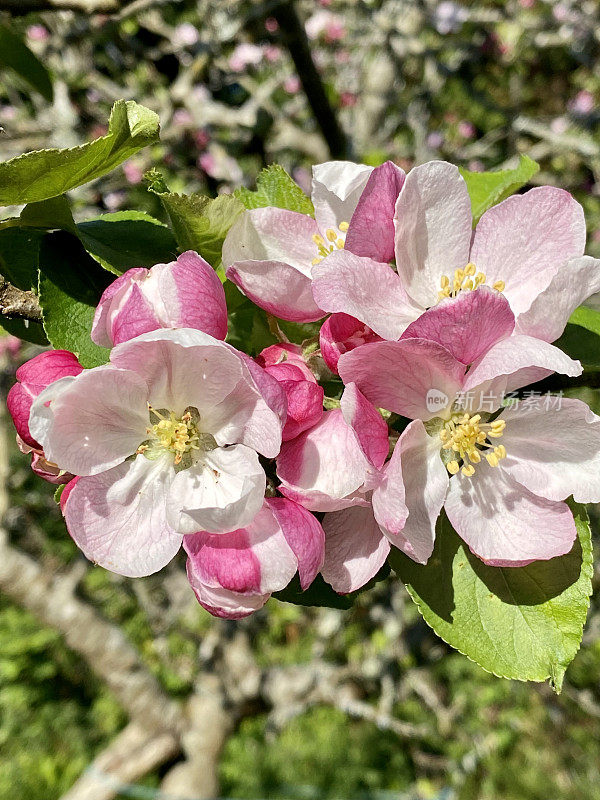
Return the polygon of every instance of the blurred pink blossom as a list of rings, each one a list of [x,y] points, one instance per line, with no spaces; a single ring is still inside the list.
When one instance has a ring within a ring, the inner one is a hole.
[[[346,91],[341,93],[340,98],[340,103],[341,107],[352,107],[356,105],[357,101],[357,95],[352,92]]]
[[[264,54],[265,58],[268,62],[273,63],[277,62],[281,57],[281,50],[278,46],[274,45],[267,45],[264,49]]]
[[[435,9],[433,22],[437,32],[443,35],[457,32],[468,17],[468,11],[464,8],[451,0],[445,0],[439,3]]]
[[[347,31],[342,17],[327,10],[322,9],[315,12],[307,21],[305,26],[307,35],[310,39],[318,39],[322,34],[327,42],[341,41],[345,36]]]
[[[123,191],[115,191],[113,192],[109,192],[103,197],[103,201],[106,208],[111,212],[119,210],[123,205],[126,199],[126,193]]]
[[[123,164],[123,169],[125,176],[127,180],[130,184],[137,184],[141,183],[143,176],[144,171],[140,166],[132,161],[128,161]]]
[[[5,357],[9,359],[13,359],[17,358],[22,344],[21,340],[16,337],[11,335],[9,335],[0,337],[0,357]]]
[[[299,92],[301,85],[299,78],[295,75],[289,77],[284,80],[283,85],[284,90],[290,94],[295,94]]]
[[[27,36],[30,40],[35,41],[46,41],[49,37],[49,32],[47,28],[43,25],[39,24],[33,24],[27,28]]]
[[[273,17],[268,17],[265,21],[265,29],[270,33],[274,33],[279,30],[279,26],[277,20]]]
[[[580,90],[577,94],[568,104],[569,110],[577,114],[586,115],[592,112],[595,106],[594,97],[590,91],[586,90]]]
[[[179,108],[173,112],[173,123],[176,125],[188,125],[192,123],[192,117],[189,111],[186,109]]]
[[[176,26],[174,30],[172,39],[173,39],[174,44],[182,46],[191,46],[197,43],[200,38],[197,28],[192,23],[183,23]]]
[[[567,118],[563,116],[552,119],[550,123],[550,128],[553,133],[559,134],[563,134],[567,131],[569,124]]]
[[[244,42],[237,45],[230,56],[228,63],[230,69],[236,72],[243,72],[249,66],[257,66],[263,59],[264,53],[262,48],[251,43]]]
[[[458,132],[463,138],[470,139],[474,137],[476,132],[475,126],[471,122],[467,121],[461,121],[458,125]]]
[[[426,141],[428,147],[435,150],[439,149],[442,145],[444,141],[444,137],[442,133],[438,131],[433,131],[428,134]]]
[[[198,166],[205,171],[208,175],[216,180],[221,180],[233,183],[240,183],[243,178],[243,174],[236,160],[229,155],[224,148],[215,143],[211,143],[208,150],[201,154],[198,159]]]

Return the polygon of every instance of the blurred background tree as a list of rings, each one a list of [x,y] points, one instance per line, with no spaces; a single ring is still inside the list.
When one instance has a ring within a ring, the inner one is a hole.
[[[402,587],[390,579],[360,596],[351,610],[303,608],[274,601],[250,619],[234,623],[214,620],[197,605],[187,585],[181,558],[157,576],[132,581],[103,571],[86,562],[69,539],[49,487],[37,480],[12,442],[13,431],[2,417],[0,513],[0,799],[8,800],[107,800],[118,797],[238,798],[419,798],[505,800],[600,798],[600,651],[598,602],[591,609],[582,649],[570,669],[560,698],[546,686],[514,684],[489,675],[447,647],[425,626]],[[595,0],[487,0],[476,4],[426,0],[180,0],[0,0],[0,159],[44,146],[73,146],[101,134],[115,99],[134,99],[158,112],[162,123],[161,143],[148,148],[106,177],[73,192],[75,218],[132,207],[164,219],[159,200],[144,187],[143,173],[157,167],[173,191],[227,192],[239,184],[251,186],[263,165],[278,161],[308,190],[312,163],[344,155],[375,165],[390,157],[405,168],[430,158],[446,158],[473,171],[515,165],[523,152],[542,164],[534,183],[559,185],[573,193],[586,208],[590,254],[600,256],[600,7]],[[0,339],[3,397],[18,364],[36,351],[5,336]]]

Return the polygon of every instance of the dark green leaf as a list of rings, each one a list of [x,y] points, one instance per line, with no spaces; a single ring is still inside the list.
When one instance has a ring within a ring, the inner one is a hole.
[[[8,333],[25,341],[44,346],[49,344],[43,327],[40,323],[19,319],[11,319],[3,316],[0,320],[0,327]]]
[[[343,595],[334,591],[330,585],[326,583],[320,573],[307,589],[302,591],[298,575],[297,574],[286,588],[278,592],[273,593],[273,597],[281,601],[299,605],[348,609],[352,607],[358,596],[389,576],[390,569],[386,562],[372,579],[357,591]]]
[[[109,214],[77,224],[76,230],[86,250],[106,269],[118,275],[133,267],[150,267],[158,263],[167,263],[177,258],[177,244],[169,228],[145,213],[136,211],[123,211]]]
[[[508,197],[530,181],[533,176],[539,171],[539,165],[527,156],[521,154],[519,164],[516,168],[490,172],[472,172],[460,167],[460,172],[466,182],[471,201],[474,226],[486,210]]]
[[[71,149],[53,149],[30,152],[0,164],[0,205],[15,205],[35,202],[58,196],[67,191],[104,175],[144,147],[157,141],[159,137],[159,117],[152,111],[134,102],[121,100],[114,105],[110,116],[108,133],[103,137]]]
[[[593,570],[591,533],[584,506],[572,504],[578,535],[570,554],[547,561],[538,561],[524,567],[503,568],[487,566],[471,553],[451,527],[445,516],[440,519],[434,552],[425,566],[417,564],[394,547],[390,556],[390,565],[404,582],[425,620],[441,638],[487,670],[501,677],[538,681],[549,679],[556,691],[560,691],[565,671],[579,648],[592,589],[591,581]]]
[[[8,227],[0,229],[0,274],[13,285],[25,291],[37,290],[38,258],[40,244],[45,232],[32,228]]]
[[[580,360],[583,366],[585,371],[592,372],[600,371],[600,335],[592,331],[589,327],[569,322],[566,327],[562,335],[554,344],[569,355],[572,358]]]
[[[49,72],[39,59],[26,45],[22,39],[18,36],[6,25],[0,25],[0,66],[12,69],[16,73],[48,101],[53,102],[53,89]]]
[[[274,164],[264,169],[257,178],[257,188],[255,192],[245,188],[240,188],[235,191],[235,196],[239,198],[247,209],[251,209],[271,206],[290,210],[309,215],[314,215],[314,207],[310,198],[306,196],[300,187],[287,173],[281,166]]]
[[[103,291],[111,280],[110,275],[102,269],[100,265],[86,253],[80,242],[70,234],[59,232],[47,234],[41,243],[39,262],[40,271],[39,292],[46,334],[53,347],[57,349],[66,349],[76,354],[84,367],[92,367],[108,362],[109,351],[94,344],[90,337],[95,308]]]
[[[266,313],[255,305],[246,297],[240,291],[232,282],[226,280],[224,285],[228,311],[228,329],[227,342],[236,348],[251,355],[257,355],[264,348],[276,343],[277,339],[269,329]]]
[[[77,234],[77,230],[66,195],[59,196],[26,205],[19,216],[19,224],[23,226],[34,227],[46,230],[62,230]]]

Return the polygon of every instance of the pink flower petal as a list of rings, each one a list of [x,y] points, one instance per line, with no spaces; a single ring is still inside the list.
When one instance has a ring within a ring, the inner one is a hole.
[[[490,285],[499,280],[505,283],[504,292],[516,317],[529,308],[536,296],[546,289],[557,272],[568,260],[583,255],[586,236],[583,210],[568,192],[554,187],[545,186],[532,189],[522,195],[514,195],[486,211],[479,221],[474,235],[470,258],[485,275]]]
[[[515,408],[509,408],[502,412],[502,419],[506,420],[506,427],[500,443],[506,447],[508,457],[501,462],[504,470],[530,491],[549,500],[563,500],[572,495],[578,503],[600,502],[600,419],[580,400],[547,396],[534,399],[529,405],[523,401]]]
[[[504,395],[530,383],[542,379],[555,372],[572,376],[580,375],[582,371],[581,365],[549,343],[527,336],[515,334],[497,343],[473,366],[466,376],[463,387],[463,392],[470,392],[473,398],[479,398],[485,395],[490,398],[490,406],[484,410],[492,411],[501,406]],[[473,408],[482,408],[478,399],[473,399]]]
[[[317,246],[311,237],[320,233],[317,223],[311,217],[297,212],[271,207],[267,207],[246,211],[238,217],[230,229],[223,245],[222,256],[225,267],[235,266],[238,272],[244,272],[244,268],[240,266],[246,262],[267,262],[278,263],[292,267],[306,277],[311,277],[311,261],[318,255]]]
[[[71,484],[63,510],[69,533],[88,559],[113,572],[131,577],[138,577],[151,574],[161,569],[176,555],[183,538],[169,526],[166,517],[166,506],[169,487],[164,475],[164,463],[160,460],[152,462],[139,455],[134,461],[124,463],[98,475],[80,478]]]
[[[277,473],[282,483],[282,493],[312,510],[330,510],[352,504],[346,500],[363,485],[371,467],[363,453],[353,430],[344,420],[340,409],[325,412],[320,420],[314,427],[292,440],[283,444],[277,462]],[[323,499],[322,503],[313,503],[318,498]],[[288,495],[288,489],[294,493]]]
[[[17,383],[10,389],[7,398],[7,406],[18,434],[24,442],[33,448],[39,448],[39,444],[32,438],[29,429],[29,419],[31,406],[35,397],[52,383],[66,376],[75,376],[81,373],[83,369],[75,356],[71,352],[63,350],[51,350],[39,354],[18,368],[16,372]]]
[[[467,365],[473,363],[496,343],[510,335],[514,331],[515,321],[508,301],[500,293],[486,287],[481,287],[474,291],[461,291],[456,298],[449,298],[430,308],[406,329],[401,338],[420,338],[435,341],[442,345],[458,360]]]
[[[300,381],[282,381],[280,384],[286,393],[288,413],[286,422],[282,432],[282,441],[290,441],[303,432],[313,427],[321,418],[323,414],[323,406],[324,390],[320,385],[305,380]]]
[[[223,285],[215,271],[198,253],[190,250],[181,254],[176,261],[164,267],[159,277],[161,295],[165,300],[165,304],[169,318],[178,314],[176,327],[196,328],[219,339],[225,339],[227,332],[227,309]]]
[[[478,557],[492,566],[521,566],[536,560],[547,560],[570,552],[576,536],[576,531],[572,513],[565,503],[549,501],[535,495],[508,475],[502,466],[493,469],[484,460],[477,466],[474,476],[468,478],[459,473],[450,480],[450,489],[444,506],[449,519],[458,534]]]
[[[305,590],[312,582],[322,567],[324,556],[325,535],[321,525],[315,516],[301,506],[285,498],[269,498],[265,501],[275,516],[289,545],[297,558],[301,588]]]
[[[442,274],[452,278],[455,269],[465,267],[469,260],[472,226],[471,204],[466,185],[456,166],[442,161],[432,161],[414,168],[409,172],[396,204],[395,221],[396,225],[396,261],[398,274],[407,292],[414,301],[425,309],[436,302]]]
[[[324,579],[339,593],[348,593],[359,589],[375,576],[385,562],[390,549],[389,541],[383,535],[375,519],[371,507],[367,506],[350,508],[326,514],[323,523],[325,534],[325,560],[321,571]]]
[[[341,222],[349,222],[352,216],[373,168],[347,161],[331,161],[313,166],[312,199],[315,209],[315,219],[322,232],[329,228],[337,229]]]
[[[368,258],[355,255],[346,250],[340,250],[331,254],[313,269],[313,280],[312,289],[314,298],[317,304],[327,312],[342,312],[358,319],[383,338],[393,340],[398,339],[409,324],[417,318],[422,310],[412,305],[407,297],[400,279],[391,267]]]
[[[394,259],[394,244],[395,232],[393,218],[397,199],[406,177],[405,172],[390,160],[373,170],[361,195],[351,220],[345,243],[346,249],[357,255],[368,257],[380,262],[388,262]]]
[[[449,476],[440,456],[440,440],[428,435],[422,422],[416,419],[409,424],[399,439],[391,459],[385,469],[384,482],[373,492],[373,507],[376,519],[390,541],[415,561],[423,564],[427,562],[434,548],[436,522],[445,500],[449,482]]]
[[[517,318],[517,332],[550,342],[554,341],[561,336],[572,312],[587,298],[600,291],[600,260],[585,256],[570,261],[557,271],[546,289],[535,298],[530,308]]]
[[[366,325],[350,315],[342,313],[335,313],[326,319],[320,329],[319,340],[321,354],[326,364],[332,372],[337,373],[338,362],[341,355],[363,344],[375,341],[381,341],[381,338]]]
[[[387,458],[389,450],[388,427],[378,410],[367,400],[354,383],[347,383],[340,402],[341,409],[344,419],[348,425],[352,427],[364,454],[376,469],[380,469]]]
[[[78,377],[60,379],[66,383],[63,388],[56,382],[38,396],[32,406],[30,420],[31,432],[42,446],[47,459],[74,475],[93,475],[114,467],[136,451],[139,445],[146,439],[149,420],[147,408],[148,385],[136,374],[107,365],[82,372]]]
[[[338,363],[340,375],[345,382],[354,382],[369,401],[377,407],[386,409],[410,418],[427,420],[439,414],[454,398],[461,385],[465,367],[438,343],[420,339],[407,339],[396,342],[386,342],[367,344],[341,356]],[[441,404],[432,404],[432,397],[441,398]]]
[[[252,302],[272,315],[285,320],[304,323],[316,321],[324,316],[324,312],[316,305],[312,294],[311,279],[293,267],[281,262],[266,261],[241,261],[226,269],[227,278],[237,285]]]
[[[168,519],[173,528],[185,535],[200,530],[212,533],[224,533],[249,525],[262,506],[266,484],[266,477],[255,451],[243,445],[236,445],[226,448],[220,447],[206,453],[203,459],[196,464],[175,474],[171,485],[169,497]]]

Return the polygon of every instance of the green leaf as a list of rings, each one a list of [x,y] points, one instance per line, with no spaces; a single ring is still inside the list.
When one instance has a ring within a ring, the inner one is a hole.
[[[280,601],[291,603],[296,605],[326,607],[345,609],[351,608],[355,598],[351,595],[342,595],[338,594],[318,575],[311,585],[303,592],[297,574],[286,588],[271,595]]]
[[[600,311],[584,306],[579,306],[571,315],[569,319],[569,323],[582,327],[591,332],[600,336]]]
[[[43,327],[40,323],[27,320],[3,317],[0,320],[0,326],[4,331],[25,341],[31,342],[38,345],[46,346],[50,343],[47,338]]]
[[[37,290],[38,258],[40,243],[44,235],[44,231],[17,227],[0,228],[0,274],[16,287],[25,291]]]
[[[0,164],[0,205],[16,205],[35,202],[58,196],[71,189],[103,176],[144,147],[157,141],[159,137],[159,119],[154,112],[132,101],[121,100],[114,104],[110,117],[108,133],[103,137],[71,149],[53,149],[30,152]]]
[[[310,198],[306,196],[300,187],[281,166],[274,164],[262,170],[257,179],[257,190],[253,191],[243,187],[237,189],[234,193],[242,202],[246,209],[251,209],[272,206],[314,216],[314,207]]]
[[[466,182],[471,201],[474,227],[486,210],[505,199],[530,181],[533,176],[539,171],[539,165],[527,156],[521,154],[519,164],[516,168],[490,172],[471,172],[463,168],[459,170]]]
[[[149,215],[136,211],[122,211],[104,215],[78,224],[75,229],[86,250],[106,269],[118,275],[133,267],[150,267],[158,263],[167,263],[177,258],[177,243],[168,227]]]
[[[242,203],[232,195],[221,195],[214,199],[198,194],[182,195],[169,192],[160,174],[155,169],[146,174],[149,190],[159,196],[170,220],[177,243],[181,250],[195,250],[218,271],[222,264],[222,245],[228,231],[237,217],[244,209]]]
[[[404,582],[425,620],[443,640],[495,675],[513,679],[539,681],[549,679],[556,691],[560,691],[565,671],[579,649],[592,587],[591,582],[593,571],[591,533],[585,507],[572,503],[578,537],[570,554],[547,561],[538,561],[524,567],[503,568],[487,566],[472,554],[454,531],[445,517],[440,518],[434,552],[425,566],[417,564],[394,547],[390,556],[391,566]]]
[[[237,349],[252,355],[258,355],[264,348],[277,342],[276,338],[270,330],[265,312],[253,303],[230,281],[226,279],[224,286],[228,312],[228,327],[227,342]]]
[[[358,595],[370,589],[377,583],[387,578],[390,573],[390,567],[385,563],[377,574],[366,584],[357,591],[343,595],[334,591],[330,585],[326,583],[320,573],[307,589],[303,591],[297,574],[287,587],[280,591],[273,593],[273,597],[281,601],[299,605],[348,609],[352,607]]]
[[[587,326],[583,326],[569,322],[560,338],[554,344],[572,358],[580,360],[585,372],[596,372],[600,371],[600,335]]]
[[[39,59],[26,45],[22,39],[18,36],[6,25],[0,25],[0,66],[12,69],[16,73],[49,102],[53,101],[53,89],[49,72]]]
[[[69,350],[77,355],[83,366],[88,368],[108,362],[109,351],[94,344],[90,337],[95,308],[103,291],[112,279],[85,251],[80,242],[70,234],[58,232],[46,235],[41,243],[39,259],[40,276],[39,281],[39,295],[47,337],[54,348]]]
[[[19,225],[26,227],[33,227],[45,230],[62,230],[77,234],[77,230],[66,194],[26,205],[19,216]]]

